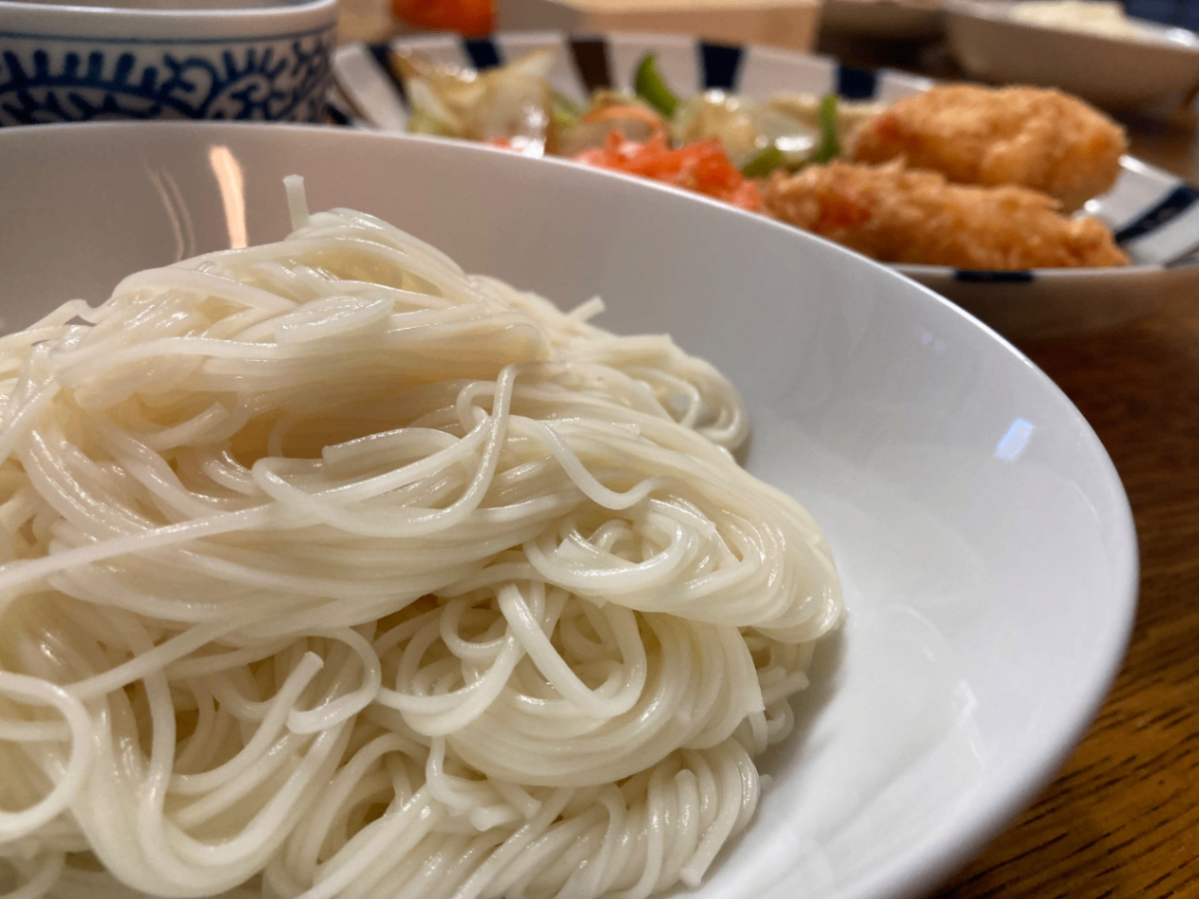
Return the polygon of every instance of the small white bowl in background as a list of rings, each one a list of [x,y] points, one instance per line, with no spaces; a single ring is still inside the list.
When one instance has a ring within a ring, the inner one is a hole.
[[[336,38],[337,0],[188,0],[110,0],[106,4],[87,0],[74,5],[0,0],[0,126],[119,119],[230,119],[310,122],[324,119],[330,57]]]
[[[1046,26],[1016,19],[1012,0],[944,0],[945,23],[949,44],[958,63],[971,75],[998,83],[1017,83],[1059,88],[1107,108],[1130,108],[1181,98],[1199,86],[1199,37],[1189,31],[1135,19],[1142,39],[1128,39]]]

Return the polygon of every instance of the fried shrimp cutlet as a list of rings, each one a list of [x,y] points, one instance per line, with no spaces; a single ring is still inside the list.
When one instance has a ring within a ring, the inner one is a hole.
[[[1121,171],[1119,161],[1128,144],[1121,126],[1081,101],[1055,90],[1020,87],[994,89],[971,85],[946,85],[901,100],[857,130],[847,158],[852,162],[879,163],[902,157],[909,167],[940,172],[950,181],[962,184],[1022,186],[1050,194],[1069,212],[1077,209],[1087,200],[1110,189]]]
[[[762,189],[763,206],[774,218],[813,232],[883,262],[940,265],[966,269],[1011,270],[1052,267],[1099,267],[1125,265],[1128,261],[1105,226],[1095,218],[1071,219],[1059,214],[1053,198],[1018,186],[986,187],[949,184],[939,173],[904,168],[900,163],[871,166],[835,162],[825,166],[812,166],[791,177],[778,173]]]

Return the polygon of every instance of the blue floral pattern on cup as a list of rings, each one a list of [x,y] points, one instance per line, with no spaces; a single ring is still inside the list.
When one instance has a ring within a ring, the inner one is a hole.
[[[95,41],[31,36],[9,41],[0,58],[0,125],[10,125],[119,119],[189,118],[194,119],[323,121],[330,74],[328,62],[336,34],[329,28],[315,33],[243,40],[154,43],[107,41],[100,47]]]

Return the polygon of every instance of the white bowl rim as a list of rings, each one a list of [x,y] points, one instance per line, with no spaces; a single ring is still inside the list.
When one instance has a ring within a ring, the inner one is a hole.
[[[1071,280],[1078,281],[1097,276],[1108,278],[1129,278],[1149,272],[1182,271],[1199,266],[1199,257],[1191,256],[1177,263],[1165,266],[1149,263],[1132,264],[1123,266],[1039,268],[1011,270],[977,269],[958,269],[953,267],[910,263],[883,263],[889,267],[908,275],[925,277],[942,276],[946,278],[979,282],[998,281],[1018,282],[1032,278],[1039,280],[1049,277],[1066,281]],[[963,273],[966,277],[960,278]]]
[[[1070,39],[1091,40],[1100,42],[1109,52],[1119,48],[1151,48],[1155,50],[1162,49],[1193,55],[1199,54],[1199,35],[1182,28],[1168,26],[1135,17],[1129,17],[1144,34],[1146,39],[1140,41],[1091,32],[1059,28],[1014,18],[1011,14],[1015,4],[1009,0],[997,3],[993,0],[943,0],[943,10],[947,15],[999,23],[1018,29],[1066,36]]]
[[[192,9],[160,9],[113,6],[86,6],[69,3],[35,3],[18,0],[0,0],[0,12],[10,11],[16,14],[61,18],[68,16],[76,20],[85,15],[108,20],[123,19],[139,22],[170,20],[181,22],[216,19],[243,22],[259,18],[273,20],[287,19],[300,15],[336,12],[339,0],[285,0],[278,2],[259,0],[261,5],[246,7]]]

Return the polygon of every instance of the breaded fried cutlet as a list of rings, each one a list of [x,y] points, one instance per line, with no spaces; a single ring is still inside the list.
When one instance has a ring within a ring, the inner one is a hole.
[[[1110,189],[1120,172],[1119,160],[1128,145],[1121,126],[1082,101],[1056,90],[1021,87],[995,89],[971,85],[945,85],[899,101],[857,130],[847,158],[852,162],[877,163],[902,158],[910,168],[935,170],[954,183],[986,185],[1018,185],[1047,193],[1057,199],[1065,212],[1074,211],[1089,199]]]
[[[985,187],[949,184],[939,173],[907,169],[897,162],[878,167],[837,162],[810,167],[791,177],[777,172],[762,188],[763,207],[775,218],[821,235],[882,262],[941,265],[964,269],[1017,270],[1036,268],[1120,266],[1129,262],[1104,225],[1095,218],[1070,219],[1058,213],[1055,201],[1046,195],[1020,187]]]

